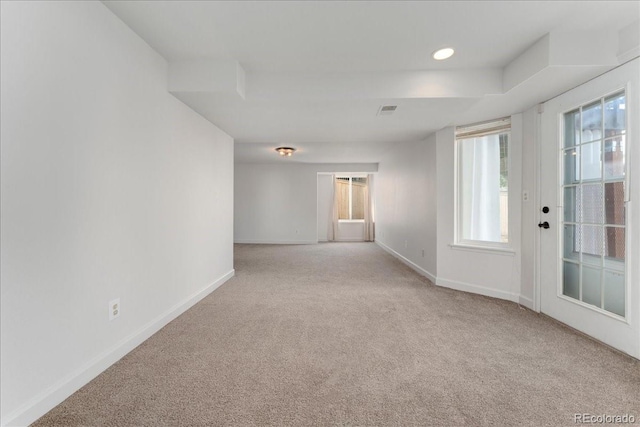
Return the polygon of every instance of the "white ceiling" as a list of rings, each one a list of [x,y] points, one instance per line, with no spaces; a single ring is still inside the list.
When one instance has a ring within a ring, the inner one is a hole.
[[[587,34],[615,34],[617,48],[618,31],[640,19],[640,1],[617,1],[379,2],[305,2],[104,1],[110,9],[170,63],[207,60],[237,61],[246,73],[246,96],[207,90],[175,91],[174,95],[236,139],[236,161],[280,161],[272,150],[277,145],[293,145],[301,151],[288,161],[313,162],[377,162],[388,145],[421,139],[444,126],[471,122],[521,111],[617,65],[603,54],[586,64],[583,57],[565,65],[549,62],[543,67],[526,55],[547,34]],[[438,62],[431,58],[432,51],[444,46],[455,47],[456,53],[450,60]],[[580,52],[580,37],[564,37],[559,43],[553,37],[548,45],[573,51],[565,39],[574,40]],[[379,106],[388,104],[399,105],[392,116],[376,116]],[[517,76],[515,88],[504,87],[506,71]],[[519,68],[511,64],[519,57],[525,58]]]

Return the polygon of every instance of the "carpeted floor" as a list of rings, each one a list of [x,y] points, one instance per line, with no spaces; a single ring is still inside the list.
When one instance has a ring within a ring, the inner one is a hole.
[[[605,414],[633,414],[640,420],[640,363],[576,333],[551,320],[512,303],[436,287],[371,243],[331,244],[299,246],[236,245],[236,276],[35,423],[39,426],[178,426],[263,425],[286,426],[446,426],[574,425],[574,413]]]

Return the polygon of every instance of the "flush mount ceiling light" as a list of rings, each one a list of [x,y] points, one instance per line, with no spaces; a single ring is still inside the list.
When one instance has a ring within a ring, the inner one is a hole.
[[[279,147],[274,150],[280,154],[280,156],[287,157],[291,157],[292,155],[296,150],[295,148],[289,147]]]
[[[454,53],[454,49],[450,48],[443,48],[436,51],[432,54],[432,57],[436,60],[442,60],[450,58]]]

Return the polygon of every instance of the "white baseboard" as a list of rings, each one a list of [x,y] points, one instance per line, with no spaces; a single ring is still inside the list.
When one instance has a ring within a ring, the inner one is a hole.
[[[534,311],[535,311],[534,307],[534,303],[533,299],[528,298],[521,295],[519,297],[519,304]]]
[[[529,308],[533,308],[533,301],[520,295],[504,291],[489,288],[469,283],[451,280],[443,278],[437,277],[428,271],[417,265],[376,239],[375,243],[389,253],[420,274],[428,278],[435,285],[461,291],[497,298],[519,303],[524,306]]]
[[[437,278],[436,285],[456,290],[482,295],[514,302],[519,303],[519,296],[520,295],[508,292],[485,287],[469,283],[441,278]]]
[[[242,239],[233,240],[235,244],[282,244],[286,245],[305,244],[316,244],[319,242],[316,240],[262,240]]]
[[[236,270],[231,270],[217,280],[171,308],[122,340],[113,347],[84,365],[52,386],[42,391],[3,419],[0,426],[26,426],[32,423],[59,404],[127,354],[162,328],[234,276]]]
[[[395,257],[408,266],[420,274],[424,276],[429,279],[432,283],[436,284],[436,276],[411,261],[394,250],[382,243],[378,240],[375,240],[375,243],[388,253]]]

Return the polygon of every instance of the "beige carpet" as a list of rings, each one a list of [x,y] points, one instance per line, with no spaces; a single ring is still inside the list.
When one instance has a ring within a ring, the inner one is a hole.
[[[640,363],[576,333],[551,320],[507,302],[436,287],[371,243],[345,244],[334,243],[304,246],[236,245],[236,276],[34,424],[38,426],[212,426],[224,425],[325,426],[445,426],[574,425],[573,414],[633,414],[640,420]]]

